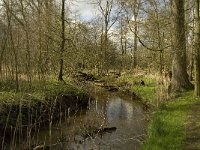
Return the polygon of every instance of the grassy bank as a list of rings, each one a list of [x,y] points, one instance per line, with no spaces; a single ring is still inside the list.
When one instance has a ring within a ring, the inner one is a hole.
[[[41,102],[46,103],[45,101],[48,100],[48,97],[53,96],[71,95],[75,95],[81,98],[84,93],[85,95],[85,91],[81,88],[77,86],[72,82],[68,81],[66,83],[55,81],[57,80],[54,80],[50,81],[44,81],[46,82],[38,81],[34,81],[32,84],[31,89],[26,81],[22,81],[20,85],[20,88],[17,92],[14,85],[13,82],[1,82],[0,85],[0,108],[2,108],[1,106],[6,104],[7,105],[11,104],[12,105],[19,105],[23,106],[27,105],[31,105],[37,102]]]
[[[146,103],[150,103],[152,105],[156,105],[157,103],[158,95],[159,97],[158,91],[158,87],[156,79],[153,77],[142,75],[135,76],[131,75],[124,75],[117,79],[118,84],[130,85],[130,86],[126,87],[129,88],[127,89],[134,93],[140,98],[141,98],[142,102]],[[141,81],[144,81],[145,85],[141,85]]]
[[[188,122],[188,115],[191,110],[192,106],[193,106],[200,101],[199,99],[193,97],[193,91],[186,92],[182,93],[178,93],[170,95],[167,94],[167,87],[161,84],[153,78],[146,76],[131,76],[127,75],[129,76],[125,76],[118,78],[119,82],[132,83],[132,91],[141,98],[143,102],[147,103],[154,106],[149,119],[150,121],[148,127],[147,134],[147,138],[142,147],[143,150],[180,150],[184,149],[186,138],[186,126]],[[145,86],[143,86],[139,83],[142,79],[145,83]]]
[[[191,109],[191,106],[198,102],[200,100],[193,98],[192,94],[192,90],[191,92],[186,92],[180,95],[179,96],[179,97],[169,101],[167,103],[163,104],[154,111],[151,116],[149,125],[148,130],[148,134],[147,141],[144,143],[143,148],[145,150],[153,150],[151,149],[158,150],[174,150],[172,149],[180,150],[184,149],[186,136],[186,131],[187,115]]]
[[[21,136],[21,131],[24,126],[28,132],[36,129],[41,126],[41,122],[47,121],[50,129],[53,120],[69,113],[67,108],[71,107],[75,108],[78,104],[87,104],[88,96],[83,89],[78,86],[71,80],[66,80],[66,83],[54,81],[38,82],[33,82],[31,89],[27,82],[20,82],[20,91],[16,91],[14,85],[11,83],[6,82],[1,84],[0,95],[0,126],[7,130],[10,129],[16,133],[11,137],[17,136]],[[117,87],[122,91],[127,90],[129,94],[135,94],[140,98],[142,103],[148,106],[152,106],[149,120],[149,124],[147,132],[147,138],[142,147],[145,150],[172,150],[174,149],[179,150],[184,149],[186,136],[186,127],[188,111],[200,100],[192,97],[193,92],[191,91],[183,93],[178,93],[169,96],[167,93],[167,86],[160,83],[154,76],[142,75],[133,76],[132,74],[126,75],[128,74],[114,78],[111,76],[105,77],[101,79],[105,85],[113,85]],[[0,134],[4,136],[4,132],[0,130]],[[146,84],[140,84],[142,80]]]
[[[11,82],[1,82],[0,97],[0,134],[1,138],[5,136],[14,136],[12,132],[18,133],[25,129],[25,130],[29,132],[39,127],[39,126],[52,124],[53,121],[59,119],[64,116],[68,115],[69,112],[74,110],[81,106],[85,106],[88,104],[89,96],[84,90],[76,85],[70,80],[65,83],[53,80],[51,81],[47,81],[43,82],[39,81],[33,81],[31,88],[27,82],[23,81],[20,82],[20,88],[17,92],[15,89],[15,85]]]

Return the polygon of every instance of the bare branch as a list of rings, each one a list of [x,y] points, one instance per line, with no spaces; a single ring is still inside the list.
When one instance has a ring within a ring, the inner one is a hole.
[[[129,28],[131,32],[135,34],[138,39],[138,40],[143,47],[144,47],[148,50],[152,51],[156,51],[160,52],[172,46],[170,45],[168,45],[160,49],[156,49],[148,47],[141,39],[138,35],[138,34],[133,31],[130,24],[130,21],[128,21]]]

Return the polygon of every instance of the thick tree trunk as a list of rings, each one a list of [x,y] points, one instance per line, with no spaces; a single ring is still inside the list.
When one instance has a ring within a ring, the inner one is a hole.
[[[194,88],[192,87],[194,86],[190,83],[188,73],[187,75],[186,56],[186,48],[185,29],[185,25],[184,4],[184,0],[174,0],[172,1],[173,5],[174,25],[175,32],[174,45],[174,58],[172,66],[172,73],[171,90],[174,91],[182,91],[186,90]]]
[[[195,53],[195,86],[194,95],[196,96],[200,96],[200,49],[199,51],[200,47],[200,23],[199,8],[199,0],[195,0],[195,11],[194,15],[195,23],[194,38],[195,36],[194,40],[196,41],[194,41]]]

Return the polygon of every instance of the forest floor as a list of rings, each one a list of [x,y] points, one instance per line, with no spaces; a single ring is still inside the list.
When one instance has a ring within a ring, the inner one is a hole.
[[[186,145],[185,149],[188,150],[199,150],[200,148],[200,102],[197,103],[191,106],[191,110],[188,114],[188,122],[186,126]]]

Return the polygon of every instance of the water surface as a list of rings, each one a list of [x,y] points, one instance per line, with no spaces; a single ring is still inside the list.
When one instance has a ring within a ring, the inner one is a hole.
[[[114,93],[103,90],[98,90],[93,93],[95,100],[91,101],[90,102],[88,109],[78,112],[74,115],[62,120],[62,122],[52,126],[51,130],[44,130],[38,133],[33,139],[37,145],[44,144],[48,145],[52,145],[51,149],[54,150],[90,150],[136,150],[140,149],[142,142],[145,137],[145,132],[147,123],[145,119],[145,113],[140,104],[133,100],[130,96],[126,96],[117,92]],[[93,135],[93,131],[102,128],[109,128],[112,127],[116,127],[116,129],[109,132],[102,132],[101,134],[95,133]]]

